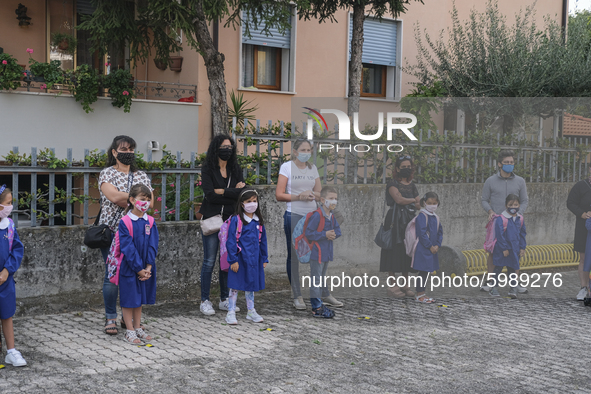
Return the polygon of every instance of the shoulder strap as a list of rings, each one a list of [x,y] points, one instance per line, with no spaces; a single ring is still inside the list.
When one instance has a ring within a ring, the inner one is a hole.
[[[121,220],[123,221],[127,228],[131,237],[133,238],[133,224],[130,217],[126,215],[125,214]]]
[[[502,215],[498,215],[502,218],[503,226],[503,230],[506,231],[507,229],[508,224],[508,220],[505,216],[501,214]]]
[[[9,248],[9,252],[13,250],[12,249],[14,238],[15,226],[13,221],[11,218],[7,218],[9,222],[8,229],[8,236]]]
[[[316,212],[318,212],[320,216],[319,224],[317,230],[317,232],[323,231],[325,223],[325,219],[321,208],[318,208]]]
[[[153,217],[149,215],[148,216],[148,221],[151,228],[154,225],[155,221]]]

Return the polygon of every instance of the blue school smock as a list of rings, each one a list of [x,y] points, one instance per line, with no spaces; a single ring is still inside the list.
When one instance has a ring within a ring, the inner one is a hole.
[[[526,250],[526,228],[525,223],[521,223],[522,219],[518,216],[514,218],[511,216],[508,220],[506,232],[504,231],[503,220],[500,216],[495,219],[495,230],[496,242],[493,251],[493,262],[495,266],[509,267],[519,271],[519,254],[521,249]],[[507,257],[502,256],[505,250],[510,251]],[[506,211],[502,213],[505,217],[510,216]]]
[[[431,272],[439,270],[438,254],[434,254],[429,250],[433,246],[442,247],[443,231],[441,223],[437,226],[438,221],[436,216],[430,213],[425,210],[421,210],[415,220],[415,229],[418,242],[415,252],[413,266],[414,269],[420,271]]]
[[[148,216],[146,213],[141,219],[129,211],[127,215],[132,219],[133,229],[133,239],[130,235],[125,223],[121,220],[119,224],[119,230],[120,248],[121,252],[124,256],[121,262],[119,283],[120,297],[120,306],[126,308],[136,308],[146,304],[155,304],[156,294],[156,283],[157,271],[155,261],[158,249],[159,234],[155,222],[147,235],[146,227],[149,226]],[[149,263],[152,267],[152,276],[147,281],[139,281],[137,273],[146,268]]]
[[[317,231],[320,221],[320,214],[318,211],[314,211],[308,222],[308,226],[304,229],[306,238],[310,241],[316,241],[320,247],[320,259],[318,258],[319,254],[318,246],[314,243],[311,252],[311,260],[326,262],[332,261],[334,257],[333,246],[333,241],[328,239],[326,236],[326,231],[334,230],[337,238],[338,238],[342,235],[339,224],[333,214],[327,215],[323,206],[321,210],[325,219],[324,226],[321,231]]]
[[[0,287],[0,319],[4,320],[13,317],[16,311],[16,305],[15,282],[13,276],[20,266],[24,255],[24,247],[15,228],[12,249],[13,250],[9,251],[8,231],[9,221],[6,217],[0,221],[0,271],[6,268],[9,274],[7,279]]]
[[[255,214],[252,219],[247,216],[244,217],[247,224],[243,224],[242,231],[237,245],[236,234],[238,220],[238,216],[233,216],[231,220],[228,232],[228,237],[226,245],[228,251],[227,260],[230,265],[238,261],[239,267],[238,272],[234,272],[231,268],[228,271],[228,288],[244,291],[259,291],[265,289],[265,276],[263,264],[268,262],[268,257],[266,231],[263,225],[260,243],[259,240],[259,219]],[[238,243],[241,248],[241,252],[238,252]]]

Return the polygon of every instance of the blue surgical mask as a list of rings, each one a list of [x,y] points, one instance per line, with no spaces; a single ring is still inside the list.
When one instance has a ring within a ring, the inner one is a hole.
[[[309,153],[298,153],[298,158],[301,162],[305,163],[306,162],[311,158],[311,154]]]
[[[514,165],[512,165],[504,164],[502,167],[503,171],[505,171],[507,173],[512,173],[514,170]]]
[[[513,215],[518,213],[519,209],[520,208],[507,208],[507,210],[509,213]]]

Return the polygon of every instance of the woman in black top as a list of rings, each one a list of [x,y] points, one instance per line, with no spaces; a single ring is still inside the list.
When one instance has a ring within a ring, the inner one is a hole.
[[[577,295],[577,300],[583,300],[586,296],[589,283],[589,273],[591,267],[584,267],[587,234],[588,232],[585,225],[586,219],[591,218],[591,178],[577,182],[570,191],[567,200],[567,207],[576,217],[574,244],[574,251],[580,252],[580,261],[578,270],[581,285],[581,289]]]
[[[406,285],[401,288],[397,286],[388,288],[388,294],[397,298],[416,295],[408,285],[408,273],[412,270],[411,265],[412,258],[407,255],[404,242],[406,225],[415,217],[415,210],[420,210],[418,190],[413,182],[414,166],[410,156],[401,156],[395,162],[393,179],[386,184],[386,203],[390,208],[385,218],[384,225],[386,229],[392,227],[393,249],[381,249],[380,272],[388,272],[390,276],[395,277],[395,273],[399,272],[406,277]]]
[[[203,215],[203,220],[221,214],[224,221],[232,215],[240,193],[245,186],[242,171],[237,162],[236,148],[234,140],[228,134],[221,134],[214,137],[210,144],[202,170],[202,188],[204,192],[205,198],[199,212]],[[213,268],[219,251],[219,245],[218,232],[208,235],[202,235],[204,258],[201,271],[201,312],[206,315],[213,315],[215,312],[209,298]],[[219,269],[220,299],[219,310],[228,310],[228,298],[229,292],[227,284],[228,273]]]

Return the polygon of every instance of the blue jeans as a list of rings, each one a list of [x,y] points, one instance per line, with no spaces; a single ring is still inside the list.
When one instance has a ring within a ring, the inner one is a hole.
[[[108,268],[106,262],[109,252],[110,247],[105,248],[100,248],[101,252],[104,262],[105,270],[105,274],[103,284],[103,295],[105,307],[105,313],[106,319],[117,319],[117,306],[118,290],[118,286],[110,282],[108,278]]]
[[[202,234],[202,238],[204,258],[201,271],[201,300],[204,301],[209,300],[212,275],[213,270],[219,250],[219,245],[218,232],[207,236]],[[220,299],[223,301],[227,299],[229,295],[229,291],[227,283],[228,279],[228,272],[224,272],[220,268],[219,273]]]
[[[301,296],[301,291],[299,273],[299,262],[296,253],[292,244],[292,236],[293,230],[299,221],[303,216],[286,211],[283,216],[284,220],[284,231],[286,236],[287,248],[287,253],[286,270],[294,298]],[[294,260],[292,262],[292,255]]]
[[[318,260],[310,259],[310,276],[311,280],[310,293],[310,300],[312,309],[316,309],[323,305],[321,297],[328,297],[330,294],[326,285],[326,276],[328,264],[330,262],[321,262],[320,264]]]

